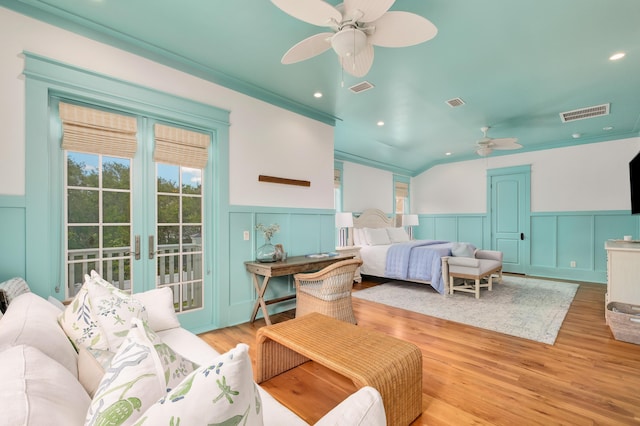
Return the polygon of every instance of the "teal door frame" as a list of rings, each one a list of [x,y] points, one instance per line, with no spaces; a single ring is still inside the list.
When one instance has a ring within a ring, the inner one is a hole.
[[[493,211],[495,193],[492,186],[495,177],[512,175],[520,177],[524,181],[522,191],[518,191],[518,207],[517,212],[518,232],[523,234],[524,238],[518,241],[518,254],[519,264],[510,265],[505,262],[505,272],[510,272],[528,274],[530,267],[530,223],[531,219],[530,192],[530,185],[531,165],[518,166],[494,169],[487,170],[487,208],[486,235],[489,237],[488,246],[494,250],[498,249],[496,242],[495,217],[496,212]]]

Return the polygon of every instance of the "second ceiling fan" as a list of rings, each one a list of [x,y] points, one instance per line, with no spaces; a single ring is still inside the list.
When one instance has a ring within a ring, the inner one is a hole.
[[[490,127],[482,127],[481,130],[483,133],[483,138],[475,142],[477,146],[476,153],[481,156],[485,157],[492,153],[494,149],[497,150],[513,150],[517,149],[522,148],[522,145],[518,143],[518,139],[513,137],[509,138],[490,138],[486,135]]]
[[[417,14],[401,11],[388,11],[396,0],[347,0],[335,7],[321,0],[270,0],[279,8],[288,14],[300,20],[311,24],[330,28],[332,32],[323,32],[302,40],[287,51],[280,61],[284,64],[291,64],[311,58],[333,48],[339,58],[342,68],[351,75],[361,77],[367,74],[373,64],[374,54],[373,46],[390,47],[405,47],[425,42],[436,36],[437,28],[427,19]]]

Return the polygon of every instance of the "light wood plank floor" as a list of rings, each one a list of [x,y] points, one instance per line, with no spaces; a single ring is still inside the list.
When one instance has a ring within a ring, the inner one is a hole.
[[[623,425],[640,424],[640,345],[615,341],[604,319],[604,284],[581,284],[554,345],[547,345],[472,327],[354,298],[354,310],[360,326],[374,329],[417,344],[423,353],[423,413],[412,425]],[[312,424],[356,389],[348,380],[314,363],[310,362],[261,384],[266,390],[308,422]],[[247,323],[205,333],[200,336],[219,352],[226,351],[240,342],[249,343],[251,356],[255,361],[255,332],[265,321],[259,320],[252,324]],[[290,319],[295,313],[291,311],[272,316],[273,323]],[[365,282],[354,287],[354,291],[377,283]]]

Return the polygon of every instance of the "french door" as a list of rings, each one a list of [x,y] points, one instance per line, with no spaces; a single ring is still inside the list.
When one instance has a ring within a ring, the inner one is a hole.
[[[64,192],[64,209],[65,275],[67,297],[72,298],[83,284],[84,275],[95,269],[105,279],[126,292],[139,292],[168,286],[172,291],[175,311],[180,314],[205,309],[205,193],[203,185],[206,168],[193,167],[171,163],[173,156],[168,152],[169,162],[158,161],[156,129],[169,129],[170,133],[190,137],[196,133],[182,128],[158,127],[154,120],[144,117],[137,117],[137,148],[133,156],[65,149]],[[87,150],[105,151],[91,144]],[[172,143],[164,143],[171,149]]]

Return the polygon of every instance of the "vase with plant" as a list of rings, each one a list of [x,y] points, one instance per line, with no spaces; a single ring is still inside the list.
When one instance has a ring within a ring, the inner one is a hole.
[[[261,223],[256,225],[256,230],[262,232],[265,242],[266,243],[258,248],[256,254],[256,260],[260,262],[273,262],[281,260],[282,252],[276,249],[276,247],[271,243],[271,239],[275,233],[279,232],[280,228],[278,224],[273,224],[266,226]]]

